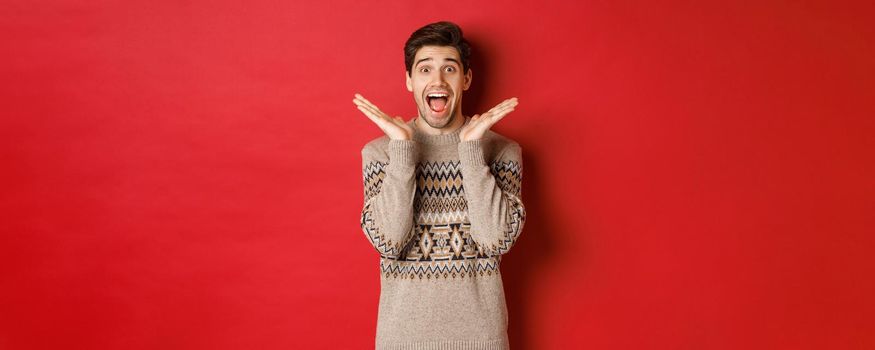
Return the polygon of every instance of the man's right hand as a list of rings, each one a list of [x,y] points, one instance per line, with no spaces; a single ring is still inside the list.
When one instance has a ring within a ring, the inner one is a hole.
[[[357,107],[361,111],[372,121],[392,140],[411,140],[414,132],[412,128],[399,116],[391,117],[381,111],[369,101],[356,92],[353,102]]]

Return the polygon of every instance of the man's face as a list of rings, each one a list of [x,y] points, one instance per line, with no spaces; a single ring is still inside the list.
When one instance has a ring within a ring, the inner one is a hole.
[[[409,76],[405,72],[407,89],[413,93],[420,117],[433,128],[443,128],[452,123],[455,118],[462,118],[461,109],[462,92],[469,88],[472,76],[471,70],[464,74],[459,54],[455,47],[449,46],[423,46],[416,53]]]

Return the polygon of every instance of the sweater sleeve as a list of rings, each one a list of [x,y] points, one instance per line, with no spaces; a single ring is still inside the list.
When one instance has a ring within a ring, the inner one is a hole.
[[[518,239],[525,221],[525,209],[521,200],[521,189],[522,167],[521,147],[515,141],[507,144],[496,159],[489,165],[484,158],[483,139],[460,142],[458,148],[462,172],[464,193],[466,198],[472,238],[485,254],[493,256],[507,253]]]
[[[418,146],[415,140],[389,140],[388,145],[388,160],[385,159],[385,153],[372,144],[366,145],[362,150],[364,193],[364,205],[362,210],[360,223],[366,237],[383,258],[397,259],[408,239],[412,236],[414,216],[414,200],[416,188],[415,177],[415,169]]]

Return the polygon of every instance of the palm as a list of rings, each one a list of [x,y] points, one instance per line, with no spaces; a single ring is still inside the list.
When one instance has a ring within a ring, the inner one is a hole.
[[[359,94],[355,94],[353,102],[357,107],[364,114],[382,130],[390,139],[397,140],[412,140],[413,130],[400,116],[391,117],[383,112],[373,104]]]
[[[513,97],[502,102],[481,115],[474,115],[468,123],[461,128],[460,133],[460,137],[461,141],[466,141],[479,139],[496,123],[513,110],[518,103],[517,97]]]

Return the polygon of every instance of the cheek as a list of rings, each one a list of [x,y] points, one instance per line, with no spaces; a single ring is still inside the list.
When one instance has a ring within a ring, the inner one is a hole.
[[[461,91],[464,87],[465,83],[463,77],[461,77],[457,76],[452,78],[451,82],[453,83],[451,84],[456,91]]]

